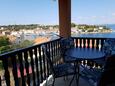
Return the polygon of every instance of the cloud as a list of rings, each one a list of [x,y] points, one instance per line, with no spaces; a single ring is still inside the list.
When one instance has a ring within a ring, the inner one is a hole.
[[[100,18],[108,18],[105,16],[100,16]]]
[[[82,23],[86,24],[84,23],[89,24],[106,24],[115,23],[115,13],[111,13],[111,15],[108,15],[104,14],[106,15],[102,15],[98,16],[100,15],[96,16],[98,15],[85,16],[78,16],[74,18],[71,19],[75,21],[78,23]]]
[[[96,16],[91,16],[92,20],[93,19],[99,18]]]
[[[101,16],[78,16],[77,19],[84,20],[90,20],[88,19],[93,20],[98,20],[102,19],[113,18],[109,16],[105,16],[103,15]],[[115,17],[115,14],[113,14],[114,15]]]
[[[81,16],[76,17],[79,19],[85,19],[83,18],[85,17]]]
[[[111,16],[115,16],[115,12],[111,14],[113,15]]]
[[[88,19],[96,19],[98,17],[96,16],[78,16],[77,19],[87,20]]]

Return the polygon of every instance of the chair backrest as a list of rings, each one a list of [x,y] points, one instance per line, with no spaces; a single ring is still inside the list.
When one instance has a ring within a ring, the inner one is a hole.
[[[61,56],[62,56],[64,63],[65,61],[65,53],[67,50],[68,49],[74,47],[74,40],[70,37],[68,38],[61,38],[60,42],[60,46]]]
[[[60,43],[61,54],[64,55],[65,51],[70,48],[74,47],[74,40],[70,37],[68,38],[61,38]]]
[[[105,51],[106,56],[108,56],[114,54],[115,54],[115,38],[107,38],[104,43],[103,48],[104,53]]]
[[[110,56],[109,56],[106,61],[105,65],[104,70],[101,75],[98,85],[98,86],[115,86],[115,58],[115,54]],[[114,84],[114,85],[113,85],[113,84]]]
[[[107,70],[115,70],[115,54],[114,54],[110,56],[106,59],[106,61],[104,69]]]
[[[43,52],[45,56],[45,58],[47,61],[50,67],[52,75],[53,74],[55,73],[53,65],[53,61],[52,63],[50,56],[50,53],[47,49],[45,45],[40,46],[42,47]]]

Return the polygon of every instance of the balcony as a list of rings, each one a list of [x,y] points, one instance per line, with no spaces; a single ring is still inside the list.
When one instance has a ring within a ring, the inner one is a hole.
[[[3,83],[6,86],[27,86],[25,85],[32,86],[39,86],[41,84],[51,75],[49,66],[45,58],[44,57],[44,53],[42,52],[41,45],[43,44],[39,44],[26,48],[17,50],[3,54],[0,55],[0,62],[1,60],[3,67],[1,71],[0,69],[0,84],[3,86]],[[77,47],[83,47],[92,48],[101,49],[103,45],[104,41],[107,38],[93,38],[77,37],[73,37],[74,41],[74,46]],[[61,58],[60,51],[60,41],[59,43],[60,38],[55,40],[54,40],[44,43],[47,47],[48,50],[49,48],[50,54],[51,60],[52,60],[54,65],[56,65],[62,63],[63,63],[62,56]],[[56,79],[56,81],[55,86],[64,86],[64,84],[67,85],[67,82],[66,84],[64,83],[69,81],[64,81],[63,78],[58,78],[60,79]],[[86,81],[81,78],[80,79],[80,86],[84,86],[85,85],[90,86]],[[88,65],[88,62],[84,61],[83,62],[84,65]],[[95,67],[98,67],[99,65],[94,63]],[[70,76],[68,80],[72,79],[71,78],[71,76]],[[73,86],[75,85],[75,82],[73,82]]]

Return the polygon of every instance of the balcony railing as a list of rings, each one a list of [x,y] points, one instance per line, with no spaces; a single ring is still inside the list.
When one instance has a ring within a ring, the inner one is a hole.
[[[6,84],[8,86],[26,86],[26,85],[31,86],[38,86],[50,75],[50,71],[49,66],[45,58],[44,57],[44,53],[42,52],[41,45],[43,44],[38,44],[40,45],[35,45],[27,48],[15,50],[15,51],[10,52],[3,54],[0,55],[0,61],[1,61],[3,65],[3,69],[1,71],[4,73],[2,74],[1,72],[0,79],[0,84]],[[102,49],[102,48],[104,41],[107,38],[93,38],[77,37],[73,37],[74,41],[74,46],[77,47],[84,47],[91,48]],[[58,64],[62,62],[62,58],[60,54],[60,44],[59,40],[61,39],[57,39],[49,42],[43,43],[44,44],[48,47],[46,48],[49,49],[51,58],[54,63],[54,65]],[[88,66],[88,62],[86,61],[82,61],[82,62],[85,66],[87,64]],[[95,64],[91,66],[98,66],[97,64],[95,65]]]

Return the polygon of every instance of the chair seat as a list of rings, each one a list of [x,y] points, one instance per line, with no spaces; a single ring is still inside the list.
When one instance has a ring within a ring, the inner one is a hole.
[[[99,77],[101,73],[100,71],[94,70],[96,71],[89,69],[84,69],[81,73],[81,75],[88,78],[94,80],[92,81],[97,81],[97,80]]]
[[[74,65],[70,64],[65,64],[67,63],[63,64],[59,64],[55,66],[54,67],[55,73],[55,77],[59,77],[71,75],[76,73],[75,72]]]
[[[75,62],[76,59],[68,56],[64,56],[64,62],[68,63]]]
[[[89,69],[84,66],[80,65],[80,69],[82,69],[80,72],[80,76],[88,82],[89,84],[94,85],[92,84],[97,84],[97,80],[98,80],[100,75],[101,75],[102,70],[100,69],[95,68],[91,69]]]

